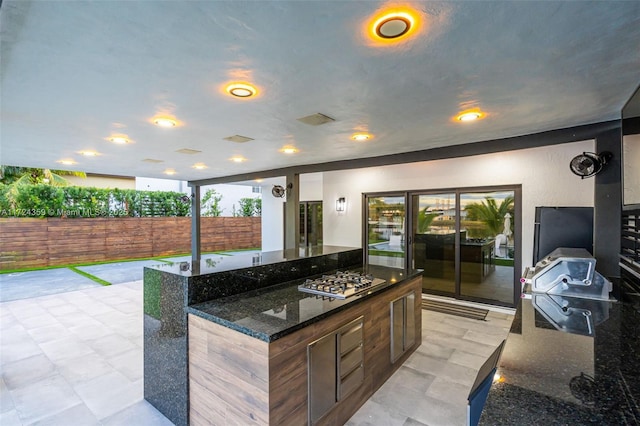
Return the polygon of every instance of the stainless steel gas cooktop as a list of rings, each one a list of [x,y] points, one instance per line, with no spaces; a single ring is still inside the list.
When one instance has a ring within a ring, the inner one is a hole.
[[[338,271],[334,274],[328,275],[324,275],[320,278],[314,279],[308,279],[302,284],[298,286],[299,291],[310,293],[331,298],[342,299],[364,292],[378,285],[385,283],[385,280],[373,277],[372,275],[355,272],[346,271],[344,272]]]

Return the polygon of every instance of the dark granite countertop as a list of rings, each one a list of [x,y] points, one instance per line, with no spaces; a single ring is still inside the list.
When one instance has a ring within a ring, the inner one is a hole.
[[[185,258],[185,261],[180,261],[169,263],[150,266],[147,268],[171,273],[186,277],[191,277],[235,270],[296,260],[329,255],[356,249],[351,247],[321,245],[315,246],[304,247],[297,250],[292,249],[263,252],[247,252],[247,254],[226,255],[222,254],[210,254],[202,255],[199,264],[193,264],[190,259]]]
[[[343,300],[324,298],[299,291],[297,286],[304,281],[299,279],[253,291],[189,306],[187,312],[217,323],[267,342],[271,342],[349,307],[404,281],[419,275],[421,270],[409,270],[371,265],[347,268],[348,270],[366,273],[385,280],[385,284],[378,285],[365,294],[356,295]]]
[[[513,425],[517,424],[554,425],[640,425],[640,311],[638,303],[624,297],[619,301],[605,301],[534,294],[531,299],[521,299],[498,368],[499,380],[493,383],[481,417],[480,425]]]

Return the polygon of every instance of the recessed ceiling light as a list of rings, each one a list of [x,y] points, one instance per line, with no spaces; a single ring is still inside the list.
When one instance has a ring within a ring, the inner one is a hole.
[[[256,184],[257,183],[259,183],[263,182],[263,179],[255,179]]]
[[[166,128],[171,128],[176,126],[178,122],[174,119],[169,117],[156,117],[154,118],[153,119],[153,123],[158,126]]]
[[[249,83],[239,82],[227,84],[226,89],[227,93],[235,97],[242,98],[247,98],[255,96],[257,93],[257,88]]]
[[[378,36],[382,38],[389,39],[400,37],[408,32],[412,25],[412,19],[410,15],[401,13],[393,13],[379,19],[374,26],[375,31]]]
[[[414,33],[418,25],[419,17],[418,12],[408,9],[403,10],[386,10],[374,16],[370,23],[370,33],[372,38],[377,41],[395,42],[405,38]]]
[[[244,157],[240,156],[235,156],[229,159],[234,162],[239,163],[246,161],[246,159]]]
[[[83,151],[77,152],[80,154],[87,157],[93,157],[101,155],[101,154],[95,151],[94,151],[86,150],[88,151]]]
[[[164,160],[150,158],[146,158],[141,161],[149,163],[153,163],[155,164],[164,162]]]
[[[192,168],[200,170],[206,169],[208,167],[203,163],[197,163],[193,165]]]
[[[62,160],[58,160],[57,162],[64,165],[73,165],[77,162],[71,159],[60,159]]]
[[[298,149],[294,147],[290,146],[286,146],[281,149],[281,152],[287,154],[293,154],[299,151],[298,150]]]
[[[126,144],[131,143],[131,141],[128,137],[127,135],[113,135],[106,139],[112,143],[119,144]]]
[[[173,169],[166,169],[163,173],[167,175],[174,175],[178,173]]]
[[[366,133],[356,133],[352,135],[351,138],[352,139],[356,141],[364,141],[368,140],[372,137],[370,134]]]
[[[476,110],[472,110],[464,111],[458,114],[455,118],[457,121],[462,122],[469,122],[478,120],[484,118],[485,114],[483,113],[479,110],[475,109]]]

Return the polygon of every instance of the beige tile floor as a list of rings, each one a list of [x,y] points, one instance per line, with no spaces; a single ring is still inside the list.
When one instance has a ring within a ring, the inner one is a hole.
[[[0,425],[74,425],[172,425],[169,421],[143,398],[142,281],[0,303]],[[353,416],[347,425],[465,425],[466,397],[479,367],[497,344],[506,336],[512,316],[507,313],[491,312],[486,321],[478,321],[423,310],[423,344],[378,392]]]
[[[461,426],[466,424],[466,413],[467,397],[480,367],[494,350],[507,335],[513,319],[512,311],[504,309],[498,309],[489,313],[485,321],[481,321],[424,310],[422,319],[423,333],[422,344],[405,363],[360,409],[347,423],[348,426],[418,426],[422,425],[435,426]]]

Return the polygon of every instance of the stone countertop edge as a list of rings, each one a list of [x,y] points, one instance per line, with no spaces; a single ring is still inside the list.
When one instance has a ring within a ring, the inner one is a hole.
[[[248,251],[240,254],[230,255],[214,252],[201,257],[199,269],[197,272],[191,271],[192,263],[191,259],[147,266],[144,268],[189,278],[207,275],[260,266],[271,265],[286,262],[340,254],[363,249],[356,247],[324,245],[320,246],[312,246],[306,249],[293,250],[295,249],[268,251]],[[181,269],[182,265],[188,265],[188,269]]]
[[[207,302],[186,307],[186,313],[194,315],[266,342],[270,343],[322,320],[342,311],[350,308],[368,299],[406,282],[406,281],[421,275],[423,270],[402,270],[407,273],[404,279],[393,283],[389,282],[378,286],[370,293],[355,296],[345,299],[343,304],[338,305],[329,311],[321,313],[304,321],[285,329],[272,334],[258,331],[248,328],[205,311],[199,308],[199,306],[213,302]],[[293,281],[276,285],[261,289],[260,292],[264,294],[268,294],[269,290],[275,290],[293,286],[297,287],[303,280],[298,279]],[[224,303],[224,298],[214,302]],[[230,297],[243,297],[241,294]],[[252,291],[243,294],[250,294],[255,292]]]

